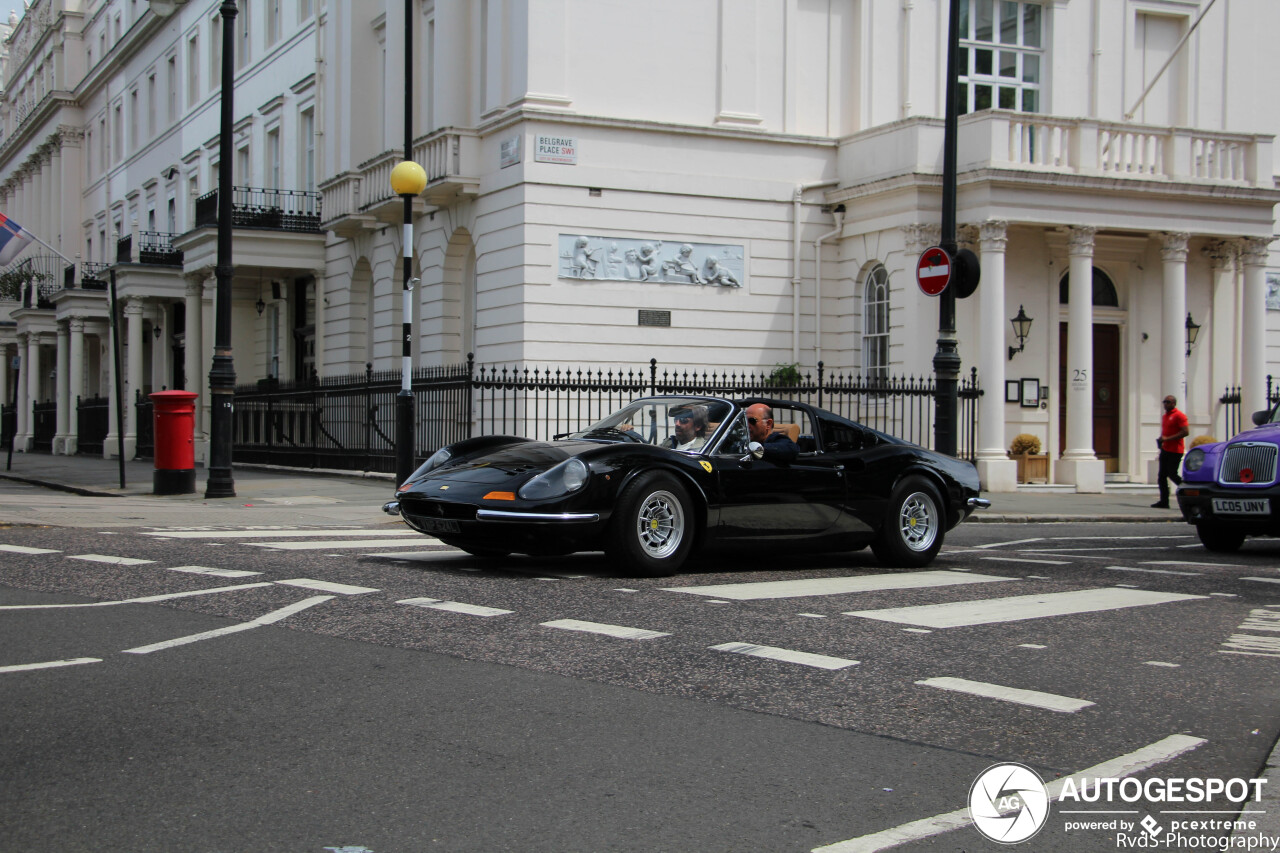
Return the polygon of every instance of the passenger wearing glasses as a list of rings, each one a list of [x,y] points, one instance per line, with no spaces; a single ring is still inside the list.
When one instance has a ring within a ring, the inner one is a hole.
[[[682,451],[699,449],[706,444],[708,423],[707,410],[705,406],[699,405],[677,410],[673,414],[674,422],[673,435],[666,439],[664,445]]]
[[[771,406],[761,403],[750,405],[746,410],[750,440],[760,443],[764,448],[764,460],[777,464],[788,464],[796,460],[799,454],[799,447],[784,433],[773,431],[774,423]]]

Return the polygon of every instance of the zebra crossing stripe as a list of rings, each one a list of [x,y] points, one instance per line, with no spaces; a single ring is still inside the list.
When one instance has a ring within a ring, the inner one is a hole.
[[[247,530],[179,531],[146,531],[143,535],[172,539],[220,539],[287,538],[314,538],[352,536],[369,537],[408,536],[419,536],[415,531],[404,529],[389,529],[385,530],[371,529],[246,529]]]
[[[372,548],[414,548],[421,547],[422,542],[418,540],[384,539],[354,541],[344,540],[329,541],[325,540],[292,541],[250,542],[242,543],[250,546],[268,548],[279,550],[293,550],[298,551],[309,550],[349,549]]]
[[[778,661],[798,664],[832,671],[858,665],[859,661],[762,645],[740,642],[732,642],[710,647],[713,650],[758,657]]]
[[[109,564],[124,565],[128,566],[135,565],[150,564],[157,561],[154,560],[104,555],[92,554],[68,556],[68,559],[75,559]]]
[[[563,619],[540,623],[544,627],[598,634],[621,639],[637,640],[652,639],[669,636],[671,634],[630,627],[606,624],[570,619]]]
[[[55,553],[60,553],[59,550],[4,544],[0,544],[0,551],[20,554],[33,555]]]
[[[6,673],[72,666],[98,662],[102,662],[102,659],[90,658],[77,658],[64,660],[18,665],[0,666],[0,673]]]
[[[1032,690],[1004,686],[952,677],[935,677],[914,682],[918,685],[928,686],[950,691],[999,700],[1064,713],[1075,713],[1087,707],[1094,706],[1095,702]]]
[[[430,598],[413,598],[397,601],[398,604],[403,604],[475,616],[488,617],[512,614],[514,611],[459,602],[442,600]]]
[[[277,584],[345,595],[355,595],[378,592],[378,589],[304,578],[276,581]]]
[[[225,569],[192,565],[169,568],[169,571],[183,572],[188,573],[230,578],[256,576],[260,575],[263,573],[250,571]]]
[[[711,596],[716,598],[740,600],[772,599],[944,586],[1017,580],[1013,578],[943,570],[839,577],[666,588],[665,591]]]
[[[1206,596],[1109,587],[1058,593],[1037,594],[943,604],[845,612],[845,615],[932,628],[950,628],[1102,611],[1207,598]]]

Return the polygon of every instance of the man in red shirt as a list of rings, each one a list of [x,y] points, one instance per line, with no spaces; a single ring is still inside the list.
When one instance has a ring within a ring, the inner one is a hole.
[[[1176,398],[1170,394],[1163,399],[1164,413],[1161,420],[1161,434],[1157,441],[1159,449],[1159,471],[1158,476],[1159,500],[1151,506],[1157,508],[1170,508],[1169,497],[1169,479],[1180,486],[1183,480],[1178,473],[1185,450],[1184,438],[1189,434],[1187,416],[1176,408]]]

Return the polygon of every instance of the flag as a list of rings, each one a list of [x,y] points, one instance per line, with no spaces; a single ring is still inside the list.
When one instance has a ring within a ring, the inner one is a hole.
[[[33,239],[31,234],[23,229],[20,224],[0,213],[0,267],[5,266],[14,260]]]

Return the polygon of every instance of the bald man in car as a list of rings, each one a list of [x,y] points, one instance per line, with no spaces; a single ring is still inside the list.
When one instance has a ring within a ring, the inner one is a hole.
[[[749,406],[746,411],[750,440],[758,442],[763,446],[765,460],[775,464],[789,464],[798,458],[800,448],[783,432],[773,432],[774,424],[772,408],[763,402]]]

